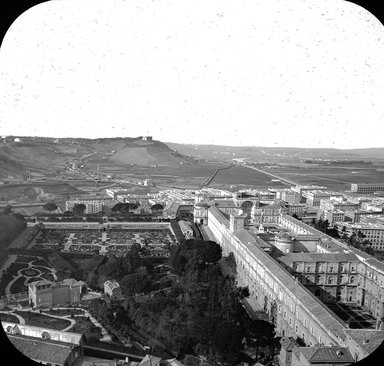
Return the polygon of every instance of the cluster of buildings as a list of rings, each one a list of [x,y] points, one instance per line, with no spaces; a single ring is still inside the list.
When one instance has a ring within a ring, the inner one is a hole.
[[[384,263],[371,256],[323,233],[288,213],[288,206],[304,205],[303,217],[309,208],[317,213],[317,217],[325,217],[330,212],[343,212],[369,209],[382,210],[380,199],[348,197],[316,187],[295,187],[275,192],[275,200],[267,203],[255,192],[242,192],[235,194],[224,204],[221,199],[202,194],[195,195],[194,217],[206,239],[213,240],[222,246],[224,256],[232,252],[236,258],[237,282],[239,286],[248,286],[251,296],[246,300],[254,311],[265,311],[275,325],[277,335],[282,337],[282,348],[279,358],[280,365],[346,364],[363,359],[379,346],[384,339]],[[344,226],[346,235],[352,235],[353,230],[374,230],[367,237],[375,249],[383,249],[384,240],[381,233],[384,215],[363,215],[366,224],[334,221],[339,225]],[[339,218],[345,220],[345,214]]]
[[[98,357],[86,356],[84,350],[84,335],[80,332],[61,331],[53,329],[1,321],[3,329],[13,347],[26,357],[39,364],[59,366],[90,366],[88,365],[108,366],[183,366],[183,364],[175,359],[162,360],[161,358],[148,354],[141,356],[130,355],[123,358],[121,356],[112,360]],[[16,363],[18,360],[13,359]]]
[[[180,231],[185,239],[193,238],[192,219],[205,239],[215,241],[221,245],[225,256],[233,252],[236,262],[236,285],[249,287],[250,296],[245,300],[252,311],[264,311],[275,326],[276,334],[281,337],[281,350],[278,361],[281,366],[300,366],[316,364],[329,364],[346,365],[363,359],[373,352],[384,339],[384,263],[361,251],[325,234],[306,223],[314,219],[325,219],[345,237],[363,233],[375,250],[384,250],[384,200],[373,193],[384,189],[384,185],[352,184],[350,194],[342,194],[317,186],[299,186],[283,189],[270,189],[266,191],[246,190],[231,192],[216,189],[186,190],[168,190],[149,195],[133,195],[116,188],[107,189],[106,194],[119,202],[132,202],[142,205],[159,203],[164,206],[162,213],[164,218],[177,219]],[[86,285],[80,281],[66,280],[61,282],[38,281],[29,284],[29,297],[35,307],[50,307],[58,303],[77,304]],[[86,204],[86,213],[100,212],[103,206],[103,200],[67,201],[67,211],[77,203]],[[122,293],[119,285],[114,279],[104,282],[104,292],[112,299],[121,299]],[[79,352],[78,344],[68,348],[67,355],[72,358],[75,352]],[[15,327],[6,329],[14,337],[20,337]]]

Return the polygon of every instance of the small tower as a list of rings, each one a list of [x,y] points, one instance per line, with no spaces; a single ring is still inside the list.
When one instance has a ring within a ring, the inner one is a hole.
[[[230,214],[230,232],[233,233],[244,228],[244,224],[245,218],[243,215],[235,214]]]

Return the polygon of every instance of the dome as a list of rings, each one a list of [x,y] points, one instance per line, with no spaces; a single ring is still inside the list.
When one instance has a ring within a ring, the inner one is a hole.
[[[278,233],[278,237],[277,239],[281,241],[291,241],[291,237],[290,234],[282,230]]]

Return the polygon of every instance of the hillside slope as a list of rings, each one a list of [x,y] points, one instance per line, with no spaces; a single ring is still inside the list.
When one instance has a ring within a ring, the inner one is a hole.
[[[303,159],[344,159],[384,161],[384,148],[345,149],[317,148],[281,147],[266,147],[246,146],[242,147],[232,146],[186,144],[170,143],[166,143],[170,148],[178,151],[181,153],[205,159],[226,158],[238,158],[242,157],[250,159],[257,159],[266,160],[273,157]]]
[[[79,161],[83,164],[91,166],[101,163],[104,165],[117,165],[121,166],[134,164],[144,166],[150,166],[154,165],[161,166],[172,166],[181,162],[192,161],[189,157],[175,152],[162,142],[154,140],[145,141],[140,138],[113,138],[97,139],[93,140],[89,139],[81,139],[67,138],[58,140],[51,138],[33,137],[21,137],[21,142],[16,142],[0,144],[0,178],[9,176],[14,177],[19,177],[25,174],[29,169],[33,172],[46,173],[65,167],[67,163]]]

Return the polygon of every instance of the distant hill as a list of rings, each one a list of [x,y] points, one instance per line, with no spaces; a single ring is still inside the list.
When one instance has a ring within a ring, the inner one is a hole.
[[[259,147],[247,146],[243,147],[212,145],[180,144],[167,142],[167,146],[183,154],[190,155],[198,158],[207,159],[219,159],[246,158],[252,160],[273,160],[285,158],[292,160],[309,159],[335,159],[370,160],[380,162],[384,162],[384,148],[345,149],[317,148],[280,147]]]
[[[193,160],[188,156],[176,152],[160,141],[152,140],[144,141],[141,137],[133,138],[105,138],[99,139],[67,138],[61,139],[38,137],[20,137],[21,142],[0,143],[0,178],[9,176],[14,177],[22,176],[29,170],[42,173],[48,173],[56,168],[65,167],[67,163],[78,160],[85,164],[95,165],[99,163],[106,165],[117,165],[121,166],[134,164],[142,166],[171,166]]]

